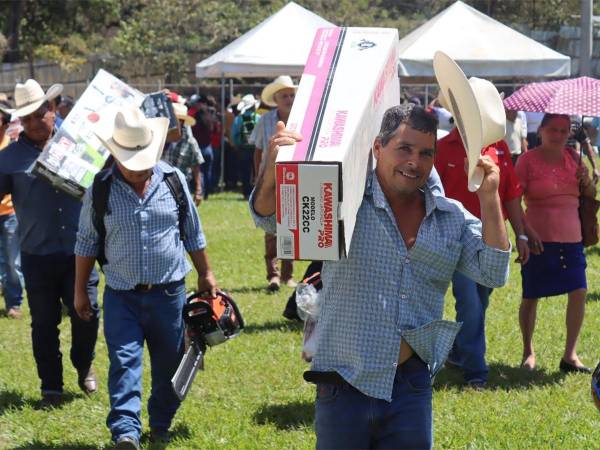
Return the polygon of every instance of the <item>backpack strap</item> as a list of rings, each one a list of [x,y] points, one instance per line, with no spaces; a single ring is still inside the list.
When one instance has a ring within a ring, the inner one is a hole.
[[[182,241],[186,239],[185,230],[185,223],[188,212],[188,202],[180,179],[175,171],[165,174],[164,179],[168,186],[176,202],[178,210],[178,222],[180,234],[180,238]]]
[[[104,222],[105,214],[111,214],[108,203],[112,181],[112,177],[108,173],[111,169],[104,169],[96,174],[92,186],[92,223],[99,236],[98,242],[99,246],[98,254],[96,258],[101,268],[105,265],[107,261],[105,253],[105,248],[106,230]]]

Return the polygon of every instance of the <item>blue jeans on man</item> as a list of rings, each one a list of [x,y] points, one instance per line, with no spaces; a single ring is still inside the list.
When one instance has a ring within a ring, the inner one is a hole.
[[[391,402],[367,396],[344,381],[342,384],[317,383],[317,393],[315,422],[318,450],[348,449],[432,449],[432,396],[431,379],[428,366],[418,358],[412,357],[398,368],[395,376]]]
[[[184,326],[182,318],[182,310],[186,297],[185,283],[181,281],[160,285],[144,292],[132,290],[115,290],[107,286],[104,293],[104,329],[110,362],[108,386],[111,408],[107,418],[107,425],[110,429],[114,440],[128,436],[139,442],[142,427],[141,420],[142,368],[144,341],[147,343],[150,357],[152,382],[151,394],[148,400],[149,423],[152,430],[161,433],[167,432],[180,403],[171,385],[171,380],[182,358],[184,349]]]
[[[20,250],[18,234],[18,222],[15,214],[0,215],[0,278],[3,288],[3,293],[5,300],[6,310],[20,307],[23,299],[23,285],[24,283],[20,265]]]
[[[62,305],[66,305],[71,323],[71,343],[70,358],[78,373],[86,373],[92,365],[99,324],[99,311],[97,303],[97,288],[99,280],[98,274],[94,269],[88,282],[88,294],[95,313],[91,320],[87,321],[80,319],[74,308],[75,256],[62,253],[43,255],[34,255],[21,252],[21,265],[24,277],[31,317],[33,351],[41,384],[42,393],[62,393],[63,385],[62,355],[60,351],[59,327],[62,317]]]
[[[478,284],[461,273],[455,272],[452,281],[452,288],[455,299],[456,321],[462,322],[462,326],[455,340],[449,359],[450,363],[457,365],[463,370],[466,383],[487,382],[489,369],[485,360],[486,345],[485,330],[485,316],[491,294],[493,289]]]

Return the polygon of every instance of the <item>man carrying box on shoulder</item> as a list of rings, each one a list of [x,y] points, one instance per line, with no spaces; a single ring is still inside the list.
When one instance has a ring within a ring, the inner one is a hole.
[[[503,286],[507,279],[510,250],[498,195],[499,170],[488,157],[477,162],[485,174],[478,192],[483,220],[476,219],[457,202],[433,194],[427,182],[434,163],[437,119],[417,105],[407,104],[387,109],[373,146],[377,164],[368,181],[356,221],[351,248],[347,259],[324,263],[321,317],[319,321],[320,335],[311,371],[305,373],[305,379],[317,384],[316,419],[317,449],[395,448],[402,449],[432,448],[432,398],[431,379],[443,364],[460,325],[442,320],[444,296],[455,269],[489,287]],[[250,208],[257,224],[267,230],[275,229],[275,161],[280,146],[293,144],[303,138],[279,122],[276,135],[270,140],[267,160],[250,201]]]

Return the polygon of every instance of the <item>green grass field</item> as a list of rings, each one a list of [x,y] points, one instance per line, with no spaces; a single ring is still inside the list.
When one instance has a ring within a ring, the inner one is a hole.
[[[174,438],[169,448],[187,449],[314,449],[313,418],[314,387],[302,381],[302,372],[308,367],[301,359],[301,325],[284,320],[281,312],[291,291],[287,287],[273,296],[265,292],[262,232],[254,228],[245,203],[238,194],[227,193],[213,196],[199,208],[208,238],[210,257],[221,287],[231,292],[242,309],[247,325],[246,331],[237,339],[208,351],[205,361],[206,370],[199,373],[192,389],[173,422]],[[490,367],[490,388],[482,392],[463,389],[460,374],[443,370],[435,380],[434,393],[435,448],[502,449],[583,449],[600,448],[600,414],[590,400],[590,377],[579,375],[564,376],[557,370],[565,339],[564,323],[566,296],[547,299],[540,302],[535,340],[538,359],[538,371],[526,374],[518,368],[521,356],[521,340],[517,318],[520,295],[520,277],[517,264],[512,264],[509,284],[493,293],[487,318],[488,360]],[[102,449],[111,447],[110,434],[104,423],[109,406],[106,385],[108,365],[104,336],[98,337],[96,365],[101,390],[94,396],[86,399],[76,385],[76,373],[68,359],[70,335],[69,320],[62,321],[61,332],[67,402],[57,410],[39,410],[39,383],[31,351],[28,309],[22,321],[0,318],[0,449]],[[598,248],[588,251],[589,302],[578,353],[587,365],[595,365],[600,355],[600,252]],[[144,402],[149,392],[149,364],[145,359]],[[454,303],[447,295],[446,315],[453,319]],[[303,273],[306,263],[298,263],[295,272],[298,277]],[[189,275],[187,283],[190,288],[195,285],[196,275]],[[145,433],[141,443],[150,449]]]

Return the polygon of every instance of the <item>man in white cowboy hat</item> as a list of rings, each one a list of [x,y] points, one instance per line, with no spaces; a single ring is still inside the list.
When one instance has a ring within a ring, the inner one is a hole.
[[[508,276],[510,247],[503,221],[498,195],[499,169],[486,157],[477,163],[483,174],[477,194],[483,214],[481,222],[466,211],[459,203],[433,193],[428,181],[434,163],[437,121],[434,115],[419,106],[409,103],[386,110],[379,133],[373,144],[376,168],[369,176],[363,200],[357,215],[351,251],[346,259],[323,262],[319,338],[311,370],[304,374],[305,380],[317,383],[315,425],[318,449],[365,449],[370,448],[419,449],[432,447],[432,399],[431,378],[442,366],[460,325],[443,319],[444,296],[454,271],[458,270],[489,286],[503,286]],[[275,230],[275,160],[280,146],[293,144],[303,137],[286,129],[280,121],[276,135],[270,141],[265,165],[249,202],[256,224],[267,230]]]
[[[19,235],[21,250],[21,267],[24,278],[31,315],[33,351],[41,384],[43,406],[52,406],[61,402],[63,389],[63,375],[58,326],[62,317],[61,302],[68,308],[72,328],[71,360],[78,373],[78,382],[81,389],[88,394],[96,391],[97,387],[92,365],[97,334],[99,313],[96,301],[98,274],[94,271],[83,281],[92,305],[89,321],[82,321],[77,315],[74,308],[75,257],[74,252],[79,213],[81,208],[80,202],[30,174],[28,170],[54,132],[54,112],[50,109],[49,101],[59,95],[63,85],[55,84],[45,92],[35,80],[30,79],[16,85],[14,95],[16,107],[13,111],[13,116],[19,117],[24,130],[17,140],[0,153],[0,195],[11,193],[19,225]]]
[[[254,129],[260,118],[256,110],[260,104],[260,100],[258,100],[251,94],[246,94],[241,99],[236,108],[239,113],[234,119],[231,132],[232,139],[237,151],[238,160],[239,176],[242,183],[242,192],[245,199],[248,199],[252,189],[251,179],[256,176],[254,169],[254,154],[255,148],[254,144],[250,143],[250,138]]]
[[[175,114],[179,122],[181,133],[181,137],[177,142],[167,143],[162,155],[162,159],[174,167],[178,168],[186,177],[189,189],[193,194],[194,204],[199,205],[202,200],[202,184],[201,165],[205,162],[198,144],[192,133],[191,127],[195,125],[196,121],[194,118],[188,115],[188,109],[182,102],[172,102]]]
[[[184,345],[184,331],[182,309],[186,299],[185,276],[191,268],[185,256],[187,251],[198,274],[198,290],[216,292],[216,282],[209,265],[205,240],[198,214],[181,173],[160,159],[168,128],[168,118],[147,119],[137,107],[119,108],[112,125],[99,125],[95,132],[114,157],[116,165],[97,175],[94,186],[84,196],[76,247],[77,273],[75,303],[78,314],[84,319],[90,316],[91,308],[84,281],[99,255],[104,254],[103,268],[106,284],[103,301],[104,313],[104,329],[110,362],[108,387],[111,408],[106,422],[118,447],[138,449],[142,426],[141,422],[142,364],[144,340],[148,345],[152,368],[152,389],[148,402],[149,421],[152,441],[168,441],[168,430],[180,403],[171,386],[171,380],[183,355]],[[110,183],[103,191],[105,196],[104,233],[100,233],[92,217],[99,212],[95,206],[102,196],[94,200],[94,195],[100,192],[100,183]],[[176,176],[180,191],[183,195],[184,205],[179,204],[171,184]]]
[[[440,176],[446,197],[460,201],[467,210],[476,217],[481,218],[481,211],[477,195],[468,189],[469,181],[464,169],[467,152],[461,136],[466,136],[465,141],[470,143],[474,160],[486,154],[500,169],[499,194],[504,216],[508,218],[517,237],[518,260],[522,265],[528,261],[529,253],[521,204],[522,188],[513,167],[509,148],[504,141],[506,115],[501,99],[494,85],[486,80],[475,78],[467,79],[457,65],[449,57],[441,56],[436,59],[437,69],[441,75],[441,100],[455,117],[456,127],[445,137],[438,141],[435,166]],[[462,369],[466,385],[480,390],[487,385],[489,368],[486,363],[485,317],[492,289],[477,282],[459,272],[455,272],[452,281],[452,290],[455,298],[456,320],[463,323],[448,359],[449,365]],[[454,103],[448,102],[447,94],[452,96]],[[454,111],[463,112],[457,116]]]
[[[266,160],[263,156],[263,150],[268,149],[269,139],[276,133],[276,125],[278,121],[287,122],[293,103],[297,87],[293,82],[290,76],[282,75],[264,87],[261,96],[262,103],[275,108],[261,116],[248,141],[255,146],[254,160],[255,164],[255,173],[259,175],[262,166]],[[293,262],[289,260],[281,260],[281,273],[277,267],[276,235],[272,233],[265,233],[265,257],[268,285],[268,290],[275,291],[279,289],[281,282],[293,288],[296,284],[293,279]]]

